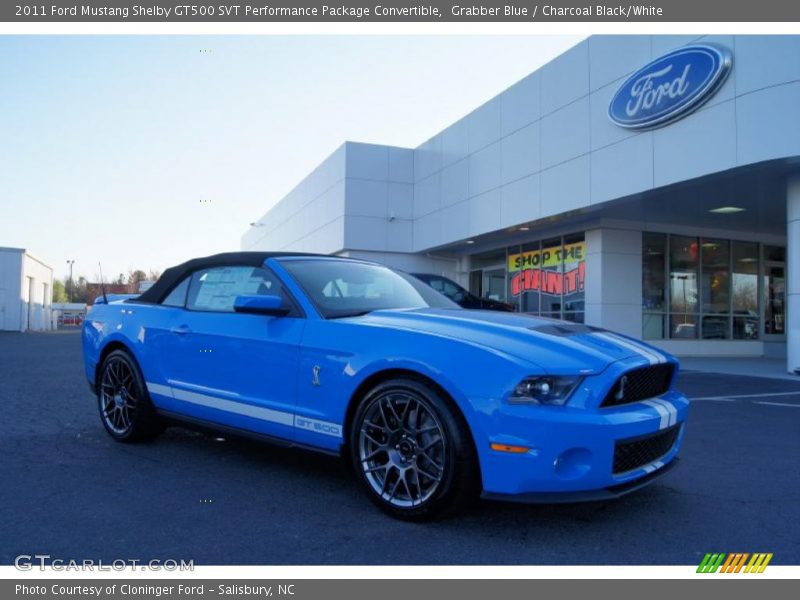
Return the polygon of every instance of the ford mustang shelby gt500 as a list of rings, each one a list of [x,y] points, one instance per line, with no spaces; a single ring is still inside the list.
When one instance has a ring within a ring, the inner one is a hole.
[[[464,310],[412,277],[371,262],[314,255],[246,252],[222,254],[190,261],[167,270],[151,288],[138,297],[97,302],[82,328],[85,371],[97,399],[102,424],[114,439],[125,442],[153,438],[168,423],[181,422],[346,455],[368,496],[391,515],[422,520],[453,509],[480,494],[495,499],[549,502],[612,498],[638,488],[667,472],[676,462],[689,402],[675,387],[677,360],[641,342],[594,327],[519,314]]]

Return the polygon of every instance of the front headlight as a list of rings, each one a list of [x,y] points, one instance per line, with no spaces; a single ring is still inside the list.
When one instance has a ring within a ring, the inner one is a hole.
[[[516,386],[510,395],[508,401],[515,404],[535,404],[560,406],[565,404],[582,379],[578,376],[540,376],[526,378]]]

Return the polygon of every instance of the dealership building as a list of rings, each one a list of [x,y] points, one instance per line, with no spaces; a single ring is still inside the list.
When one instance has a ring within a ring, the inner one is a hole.
[[[284,250],[329,253],[376,260],[405,270],[446,275],[478,295],[508,302],[522,312],[583,322],[622,332],[683,356],[786,357],[790,373],[800,365],[800,36],[593,36],[574,47],[413,149],[346,142],[243,234],[244,250]]]

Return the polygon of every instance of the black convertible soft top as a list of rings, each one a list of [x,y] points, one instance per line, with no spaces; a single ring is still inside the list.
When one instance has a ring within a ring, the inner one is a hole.
[[[281,257],[306,256],[313,257],[322,257],[328,255],[294,252],[227,252],[190,260],[176,266],[168,268],[152,286],[138,297],[128,301],[143,303],[160,303],[172,290],[178,284],[187,276],[197,270],[221,266],[239,265],[244,266],[261,266],[268,258]]]

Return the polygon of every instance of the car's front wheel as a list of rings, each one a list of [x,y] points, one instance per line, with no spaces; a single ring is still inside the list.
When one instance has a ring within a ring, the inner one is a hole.
[[[466,424],[447,399],[430,385],[418,380],[402,378],[381,383],[367,393],[359,405],[350,430],[350,452],[355,473],[371,499],[387,513],[405,520],[427,520],[462,508],[477,497],[479,486],[476,460]]]
[[[143,378],[134,359],[125,350],[113,350],[103,361],[96,388],[100,418],[107,432],[117,441],[130,442],[150,439],[162,432],[164,427],[151,404]]]

